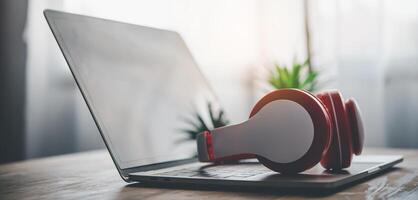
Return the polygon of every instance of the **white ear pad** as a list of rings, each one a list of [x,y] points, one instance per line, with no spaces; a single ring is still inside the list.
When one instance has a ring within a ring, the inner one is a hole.
[[[241,154],[253,154],[267,158],[272,161],[279,163],[289,163],[297,160],[307,153],[311,146],[314,138],[314,127],[312,119],[307,110],[296,102],[288,100],[275,100],[266,105],[256,114],[247,121],[240,124],[221,128],[211,131],[213,150],[213,154],[215,159]]]

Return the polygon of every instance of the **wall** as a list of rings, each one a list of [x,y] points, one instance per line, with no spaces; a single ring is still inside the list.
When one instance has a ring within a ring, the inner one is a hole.
[[[26,81],[25,77],[26,67],[26,44],[22,36],[26,22],[27,6],[27,0],[20,0],[18,1],[0,1],[0,65],[0,163],[8,162],[23,159],[25,152],[25,100],[25,91]]]

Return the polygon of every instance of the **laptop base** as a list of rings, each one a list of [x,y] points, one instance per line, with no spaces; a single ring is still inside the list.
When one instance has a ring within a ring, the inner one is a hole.
[[[219,164],[209,164],[196,162],[163,169],[142,172],[130,173],[130,180],[148,184],[170,184],[174,183],[194,186],[199,185],[237,186],[241,187],[268,188],[283,188],[328,189],[337,188],[372,176],[378,173],[386,170],[403,160],[402,156],[371,156],[361,156],[355,157],[351,167],[340,171],[330,171],[326,170],[319,165],[302,173],[293,175],[281,175],[266,168],[255,160],[246,160],[239,163]]]

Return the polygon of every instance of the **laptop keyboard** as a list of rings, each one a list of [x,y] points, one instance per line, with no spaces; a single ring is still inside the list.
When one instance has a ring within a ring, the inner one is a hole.
[[[201,167],[190,167],[186,168],[178,169],[171,171],[154,174],[160,176],[183,177],[191,177],[222,178],[247,178],[253,176],[271,172],[272,171],[257,163],[252,164],[242,164],[236,165],[238,164],[228,165],[208,165]]]

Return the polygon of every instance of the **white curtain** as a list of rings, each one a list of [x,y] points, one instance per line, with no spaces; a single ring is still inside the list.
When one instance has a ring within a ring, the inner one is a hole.
[[[416,103],[418,98],[418,27],[418,2],[411,0],[392,1],[368,0],[335,1],[321,0],[312,9],[313,15],[314,55],[315,63],[320,66],[326,66],[328,71],[333,71],[334,87],[342,90],[345,96],[354,96],[359,102],[362,108],[366,127],[366,144],[374,146],[411,147],[418,147],[418,107]]]

